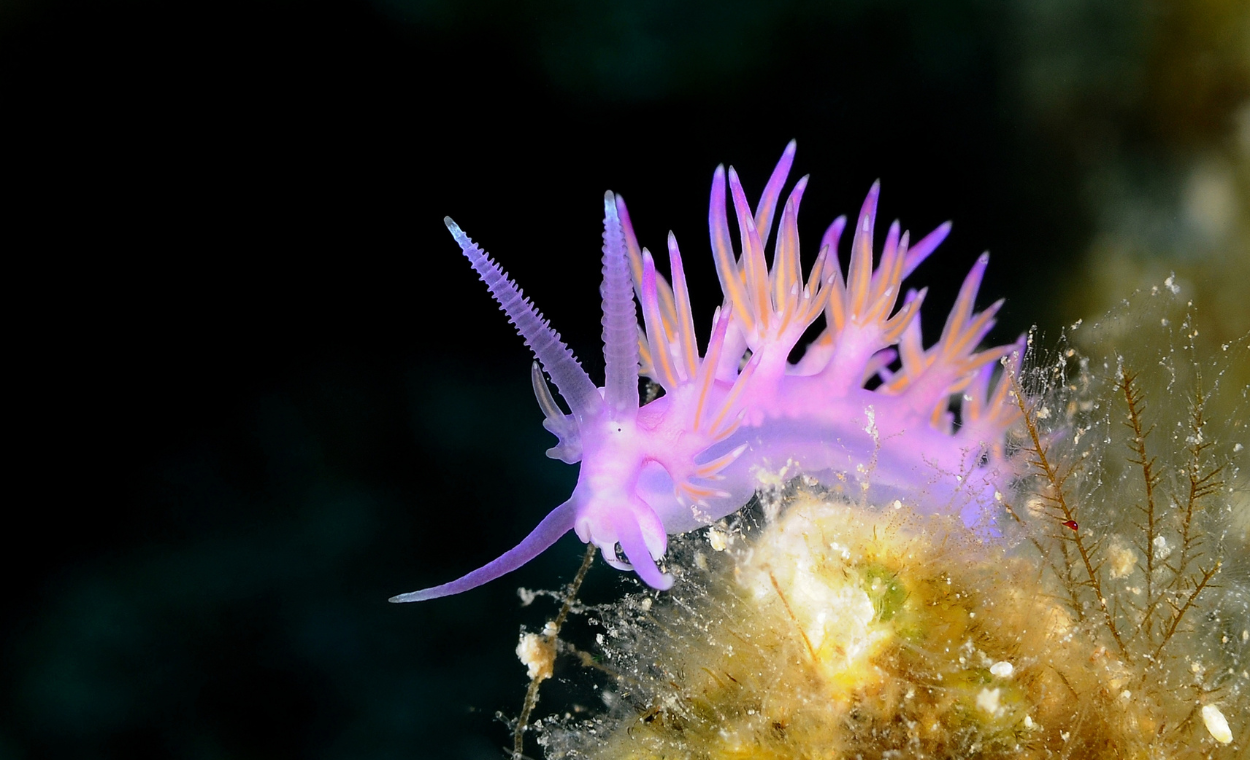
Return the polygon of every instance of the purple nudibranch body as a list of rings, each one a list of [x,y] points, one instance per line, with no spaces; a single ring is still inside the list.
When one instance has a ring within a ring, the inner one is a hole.
[[[598,388],[557,334],[496,263],[449,218],[444,220],[464,254],[536,356],[531,379],[549,431],[560,439],[547,455],[581,467],[578,482],[569,500],[554,509],[519,545],[494,561],[452,582],[393,597],[392,602],[420,601],[463,592],[517,569],[570,530],[599,548],[608,564],[635,572],[652,588],[667,589],[673,582],[656,564],[666,551],[667,537],[710,524],[742,507],[762,485],[803,475],[834,487],[841,485],[880,505],[896,501],[926,511],[957,513],[970,525],[989,521],[995,493],[1005,491],[1015,468],[1004,452],[1005,432],[1019,418],[1005,375],[993,380],[995,363],[1017,373],[1024,342],[977,351],[1002,301],[977,314],[973,305],[989,256],[982,255],[968,274],[938,342],[924,349],[918,316],[926,290],[902,292],[901,283],[945,239],[951,227],[947,222],[913,244],[896,220],[889,228],[877,265],[873,266],[873,239],[879,184],[872,186],[854,226],[848,268],[844,275],[836,249],[847,219],[838,217],[825,232],[808,278],[802,276],[796,217],[808,177],[798,180],[777,216],[775,212],[796,151],[789,143],[753,212],[733,168],[714,172],[709,213],[711,244],[725,302],[714,314],[710,340],[699,354],[681,255],[672,232],[668,237],[670,279],[658,273],[650,253],[638,245],[623,199],[609,192],[605,195],[602,296],[605,385]],[[827,326],[796,364],[787,359],[809,325],[823,315]],[[637,379],[640,372],[664,389],[662,396],[640,405]],[[728,188],[743,250],[734,251],[725,201]],[[544,370],[570,409],[565,414],[549,391]],[[775,223],[777,234],[770,267],[764,252]],[[954,394],[960,394],[959,426],[948,408]],[[642,328],[638,323],[635,298],[642,307]]]

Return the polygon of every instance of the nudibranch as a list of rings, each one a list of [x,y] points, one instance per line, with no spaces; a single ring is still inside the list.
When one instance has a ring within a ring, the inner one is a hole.
[[[599,549],[609,565],[634,572],[652,588],[668,589],[674,581],[656,565],[666,552],[667,537],[705,526],[741,508],[762,485],[801,476],[852,491],[873,502],[958,514],[969,524],[991,522],[994,494],[1006,489],[1014,469],[1004,450],[1006,432],[1020,414],[1008,395],[1010,381],[995,366],[1018,372],[1018,362],[997,361],[1024,350],[1021,342],[978,351],[1002,301],[976,313],[973,304],[989,258],[983,254],[968,273],[937,344],[923,347],[919,316],[926,290],[902,292],[901,283],[949,235],[949,222],[913,243],[895,220],[874,268],[873,245],[879,182],[870,189],[855,226],[845,275],[837,251],[847,218],[839,217],[826,229],[807,279],[802,278],[797,218],[808,177],[794,184],[777,220],[775,212],[795,155],[794,141],[787,146],[753,212],[735,170],[718,167],[713,176],[709,214],[711,245],[724,300],[713,316],[709,342],[699,353],[682,258],[672,232],[667,239],[670,279],[658,273],[651,253],[638,245],[623,198],[605,193],[601,291],[605,384],[599,388],[514,281],[448,217],[444,221],[466,257],[535,355],[531,381],[548,430],[560,439],[547,455],[581,467],[576,488],[519,545],[488,564],[452,582],[393,597],[392,602],[420,601],[460,593],[500,577],[534,558],[570,530]],[[809,326],[823,314],[826,326],[795,364],[788,357]],[[663,393],[644,405],[639,399],[639,374],[658,384]],[[740,251],[734,248],[727,211],[726,189],[736,217]],[[778,228],[770,267],[764,253],[775,223]],[[545,372],[569,408],[565,414],[548,388]],[[640,327],[634,298],[643,310]]]

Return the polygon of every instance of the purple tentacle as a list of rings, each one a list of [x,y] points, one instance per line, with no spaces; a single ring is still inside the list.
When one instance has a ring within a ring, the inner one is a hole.
[[[837,249],[841,235],[847,223],[847,219],[844,215],[836,218],[827,229],[821,239],[819,250],[829,249],[825,272],[842,272]]]
[[[601,403],[598,389],[567,346],[562,342],[559,335],[524,296],[521,290],[505,274],[500,266],[462,231],[450,217],[445,217],[444,222],[477,273],[550,377],[578,420],[596,413]]]
[[[923,238],[910,246],[904,261],[902,276],[904,279],[929,256],[948,236],[952,226],[951,222],[947,221],[935,229]]]
[[[862,316],[859,309],[865,305],[870,290],[873,271],[873,244],[875,219],[880,191],[880,181],[876,180],[870,189],[861,209],[852,240],[852,247],[846,280],[846,287],[851,301],[847,316]]]
[[[612,513],[611,519],[617,533],[617,538],[632,568],[644,582],[655,589],[664,590],[671,588],[674,578],[670,575],[661,573],[656,565],[636,516],[631,509],[619,509]]]
[[[534,392],[544,416],[543,427],[560,439],[558,445],[548,449],[546,453],[548,457],[559,459],[570,465],[580,461],[582,453],[580,437],[580,428],[575,418],[571,415],[565,415],[559,408],[551,394],[538,363],[534,362],[532,366],[531,379]]]
[[[519,568],[543,552],[573,528],[576,510],[571,500],[553,509],[522,542],[498,558],[458,579],[441,585],[391,597],[389,601],[395,603],[416,602],[458,594],[480,586]]]
[[[780,160],[774,169],[757,205],[754,222],[759,234],[762,246],[766,247],[770,236],[776,205],[792,165],[796,150],[797,141],[792,139],[787,145]]]
[[[604,240],[602,269],[604,278],[601,293],[603,300],[603,315],[602,319],[605,365],[605,399],[609,414],[615,419],[630,419],[638,408],[638,377],[639,373],[638,324],[633,288],[623,233],[614,194],[610,191],[605,194]]]

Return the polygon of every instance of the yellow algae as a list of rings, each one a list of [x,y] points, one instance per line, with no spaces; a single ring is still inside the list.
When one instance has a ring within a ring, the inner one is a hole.
[[[590,723],[547,726],[542,739],[550,757],[634,758],[948,757],[1015,758],[1080,757],[1162,758],[1156,736],[1182,730],[1184,717],[1162,709],[1150,697],[1124,698],[1144,689],[1139,670],[1089,636],[1028,557],[983,542],[954,519],[863,508],[799,487],[790,496],[777,521],[720,555],[726,560],[703,571],[687,567],[670,597],[631,619],[617,621],[612,640],[624,644],[606,650],[603,666],[618,674],[616,710]]]
[[[903,500],[875,504],[847,501],[846,492],[796,480],[766,490],[752,507],[698,535],[674,541],[668,568],[678,579],[670,593],[644,592],[596,613],[606,633],[595,666],[608,710],[597,718],[548,719],[539,737],[550,758],[982,758],[1233,759],[1247,757],[1250,741],[1250,669],[1250,499],[1244,458],[1250,389],[1228,380],[1227,366],[1250,360],[1250,340],[1242,339],[1214,361],[1201,360],[1184,338],[1188,318],[1148,304],[1129,312],[1134,342],[1098,341],[1126,333],[1115,319],[1087,326],[1087,354],[1061,350],[1054,364],[1039,363],[1014,390],[1023,421],[1013,443],[1022,466],[1018,484],[996,500],[1003,507],[993,535],[971,531],[957,517],[918,514]]]

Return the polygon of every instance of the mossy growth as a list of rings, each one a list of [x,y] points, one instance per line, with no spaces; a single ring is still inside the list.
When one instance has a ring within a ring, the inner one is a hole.
[[[1129,745],[1136,701],[1105,696],[1123,691],[1124,675],[1097,645],[1078,635],[1073,618],[1040,582],[1036,564],[986,545],[952,519],[864,510],[796,487],[781,518],[753,540],[738,538],[720,555],[705,547],[686,546],[692,565],[667,603],[627,607],[611,625],[603,664],[618,675],[610,716],[546,731],[544,739],[552,756],[612,758],[685,758],[891,757],[1039,757],[1068,748]]]
[[[597,718],[549,717],[538,722],[539,740],[551,758],[1228,758],[1250,757],[1250,496],[1242,464],[1247,441],[1247,389],[1220,384],[1227,366],[1250,360],[1250,341],[1231,344],[1212,362],[1194,356],[1183,309],[1164,293],[1084,331],[1060,346],[1052,361],[1037,363],[1016,386],[1022,421],[1017,432],[1018,487],[1002,496],[994,530],[971,531],[955,518],[858,503],[798,480],[765,498],[774,501],[675,542],[668,567],[680,580],[668,594],[644,591],[595,614],[604,630],[594,665],[608,709]]]

